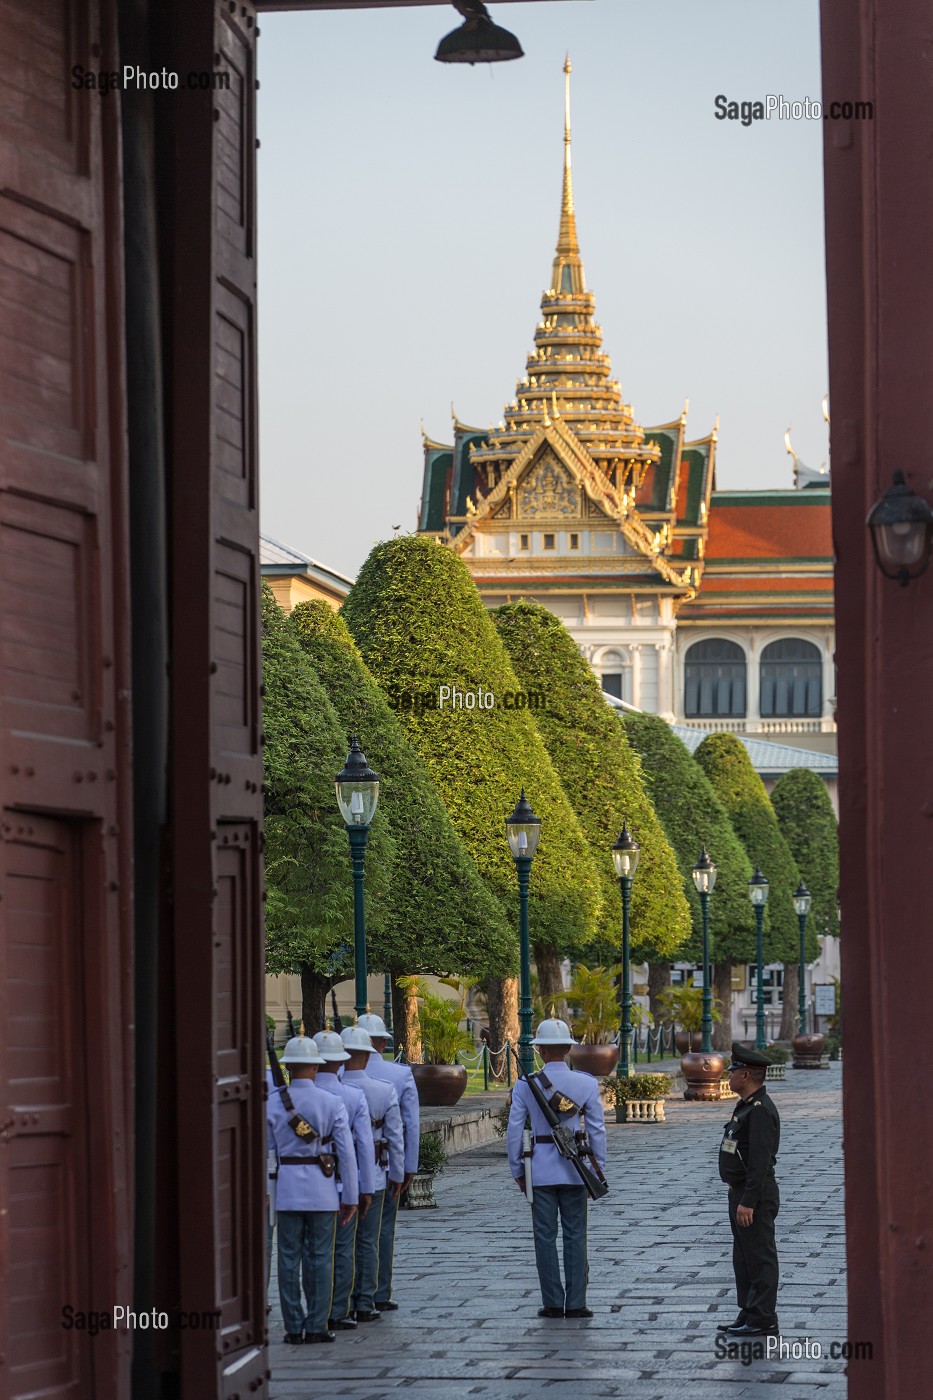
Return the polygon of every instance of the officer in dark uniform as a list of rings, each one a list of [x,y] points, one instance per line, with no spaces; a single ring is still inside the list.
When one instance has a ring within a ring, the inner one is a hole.
[[[740,1096],[724,1134],[719,1153],[720,1178],[728,1185],[729,1217],[733,1235],[733,1260],[739,1314],[735,1323],[718,1328],[733,1337],[753,1337],[779,1333],[776,1310],[779,1270],[775,1238],[775,1221],[779,1208],[779,1193],[774,1171],[780,1136],[779,1114],[764,1085],[768,1061],[765,1056],[734,1041],[729,1072],[730,1088]]]

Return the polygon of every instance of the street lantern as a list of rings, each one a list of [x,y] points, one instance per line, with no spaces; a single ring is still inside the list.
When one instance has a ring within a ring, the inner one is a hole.
[[[884,576],[898,581],[903,586],[923,573],[928,565],[933,537],[933,511],[928,503],[910,489],[901,470],[893,473],[893,483],[869,512],[866,522],[870,532],[876,560]]]
[[[691,872],[694,884],[701,900],[703,976],[701,1034],[701,1053],[712,1053],[712,997],[709,940],[709,897],[715,886],[718,870],[704,846],[696,863]]]
[[[378,805],[379,777],[370,767],[355,735],[351,739],[351,747],[344,767],[335,779],[338,806],[346,825],[350,845],[354,890],[354,945],[355,1009],[358,1018],[367,1012],[367,964],[364,893],[364,865],[370,825]]]
[[[805,951],[805,937],[806,921],[811,905],[811,896],[802,879],[793,897],[794,907],[798,917],[800,940],[800,953],[798,1007],[798,1028],[800,1036],[806,1034],[806,1006],[805,983],[806,966]]]
[[[769,882],[756,864],[754,873],[748,884],[749,897],[754,909],[756,919],[757,977],[756,1000],[756,1032],[755,1049],[763,1052],[766,1048],[763,975],[763,926],[764,908],[769,894]]]
[[[528,907],[531,864],[538,844],[541,824],[528,801],[522,788],[520,797],[513,812],[505,819],[507,837],[516,866],[520,900],[520,996],[519,1011],[520,1031],[518,1055],[521,1072],[526,1075],[534,1071],[534,1051],[532,1041],[532,1011],[530,964],[530,944]]]
[[[630,947],[630,917],[631,887],[640,857],[640,847],[628,831],[627,824],[623,821],[623,828],[617,840],[611,848],[613,863],[620,882],[622,900],[622,968],[620,1050],[616,1073],[617,1078],[628,1078],[631,1072],[630,1057],[632,1031],[631,1016]]]
[[[482,0],[453,0],[456,7],[466,17],[463,24],[440,40],[435,55],[437,61],[447,63],[467,63],[508,61],[523,57],[523,51],[516,36],[493,22]]]

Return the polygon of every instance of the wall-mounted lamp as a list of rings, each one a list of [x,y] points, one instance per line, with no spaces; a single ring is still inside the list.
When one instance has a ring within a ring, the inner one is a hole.
[[[885,577],[897,580],[903,586],[923,573],[927,567],[933,542],[933,510],[927,502],[915,494],[906,483],[903,472],[897,469],[893,476],[893,483],[869,512],[866,523],[870,531],[876,560]]]
[[[435,56],[436,61],[448,63],[468,63],[509,61],[523,56],[523,51],[517,37],[505,29],[493,23],[482,0],[453,0],[454,6],[465,18],[463,24],[440,41]]]

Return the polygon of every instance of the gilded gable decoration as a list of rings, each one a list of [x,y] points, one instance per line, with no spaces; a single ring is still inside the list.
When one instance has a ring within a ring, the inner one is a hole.
[[[519,514],[521,518],[533,519],[540,517],[571,516],[575,518],[579,517],[579,492],[569,474],[558,463],[553,454],[548,454],[542,461],[525,479],[519,491]]]

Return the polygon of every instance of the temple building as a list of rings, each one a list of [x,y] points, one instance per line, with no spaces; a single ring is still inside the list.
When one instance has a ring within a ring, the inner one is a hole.
[[[454,420],[451,443],[424,438],[424,475],[418,529],[443,541],[463,557],[489,607],[524,596],[542,603],[563,620],[611,697],[695,731],[727,730],[773,743],[834,756],[833,569],[828,479],[812,473],[798,475],[800,489],[716,491],[717,426],[696,439],[687,438],[687,404],[665,425],[642,427],[612,373],[580,255],[573,201],[568,60],[566,64],[563,183],[557,248],[525,372],[497,428],[482,430]]]

